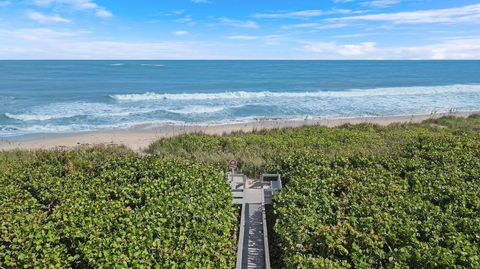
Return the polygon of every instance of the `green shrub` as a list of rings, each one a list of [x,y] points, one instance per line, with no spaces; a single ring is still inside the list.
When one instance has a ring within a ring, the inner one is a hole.
[[[5,168],[0,175],[0,268],[15,268],[19,267],[94,268],[161,268],[170,267],[193,268],[232,268],[235,262],[236,246],[237,216],[232,204],[232,197],[227,183],[218,170],[185,161],[163,161],[155,157],[141,157],[126,152],[116,156],[107,149],[83,149],[71,152],[51,152],[25,153],[25,157],[6,157],[1,164]]]
[[[409,142],[394,156],[365,156],[359,155],[326,160],[323,154],[294,155],[278,159],[277,166],[286,177],[286,188],[275,197],[273,205],[276,221],[274,229],[277,267],[291,268],[350,268],[480,268],[480,141],[477,133],[458,136],[447,133],[426,133],[422,131],[410,136]]]

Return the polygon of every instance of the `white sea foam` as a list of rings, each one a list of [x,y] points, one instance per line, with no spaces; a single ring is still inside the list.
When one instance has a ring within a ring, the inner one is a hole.
[[[141,126],[146,129],[157,126],[168,125],[185,126],[189,125],[184,122],[169,120],[154,120],[150,121],[135,121],[123,122],[115,124],[99,124],[95,125],[89,124],[64,124],[60,125],[52,124],[39,124],[24,126],[0,126],[0,136],[16,136],[28,134],[49,133],[59,133],[84,132],[102,130],[123,129],[127,129],[136,127]]]
[[[343,91],[328,91],[294,92],[274,92],[268,91],[254,92],[240,91],[216,93],[162,93],[148,92],[140,94],[122,94],[110,95],[111,99],[124,102],[152,101],[159,100],[197,100],[238,99],[253,99],[276,98],[304,98],[311,97],[315,98],[326,97],[357,97],[380,96],[415,95],[431,95],[447,93],[480,93],[480,85],[449,85],[446,86],[403,87],[382,88],[370,89],[355,89]]]
[[[172,109],[166,110],[169,112],[181,114],[203,114],[219,112],[224,110],[228,107],[222,106],[204,106],[194,105],[192,106],[188,106],[181,109]]]
[[[33,133],[75,132],[103,129],[127,128],[140,125],[140,128],[162,124],[187,126],[192,125],[210,125],[268,120],[278,118],[304,119],[308,116],[329,118],[336,117],[380,116],[423,114],[447,112],[452,109],[462,111],[478,111],[480,103],[480,85],[452,85],[448,86],[408,87],[369,89],[357,89],[346,91],[292,92],[248,92],[244,91],[215,93],[193,93],[175,94],[153,93],[113,95],[110,97],[118,102],[109,101],[105,102],[88,102],[82,101],[46,104],[33,107],[16,108],[11,111],[4,111],[0,116],[5,123],[0,126],[0,137]],[[20,121],[14,123],[4,117]]]
[[[123,66],[126,64],[122,63],[116,63],[112,64],[108,64],[111,66]]]
[[[57,117],[49,115],[42,115],[24,114],[17,114],[5,113],[5,116],[11,119],[13,119],[23,121],[41,121],[50,120],[54,118],[59,118],[57,115]],[[60,117],[62,117],[61,114]]]
[[[156,108],[134,107],[121,107],[114,105],[99,103],[73,102],[75,103],[56,103],[34,108],[27,112],[14,114],[12,113],[5,113],[5,116],[11,119],[22,121],[44,121],[77,117],[105,118],[120,117],[125,117],[135,115],[151,113],[159,110]]]

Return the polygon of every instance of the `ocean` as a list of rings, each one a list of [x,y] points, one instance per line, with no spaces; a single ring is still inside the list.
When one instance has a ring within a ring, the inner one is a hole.
[[[189,125],[208,125],[246,122],[274,118],[296,119],[415,115],[420,114],[443,113],[451,111],[466,112],[480,110],[480,61],[167,61],[0,61],[0,138],[6,139],[38,134],[59,133],[72,133],[88,131],[168,124]]]

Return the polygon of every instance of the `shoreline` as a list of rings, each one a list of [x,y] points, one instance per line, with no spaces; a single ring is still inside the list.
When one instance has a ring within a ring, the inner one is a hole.
[[[239,131],[248,132],[255,130],[285,128],[318,125],[328,127],[335,127],[347,124],[351,124],[370,123],[385,126],[395,123],[419,123],[425,120],[435,118],[446,116],[467,117],[478,112],[454,112],[450,113],[442,113],[427,115],[391,116],[360,117],[342,118],[307,118],[303,120],[275,119],[260,119],[254,122],[242,123],[236,123],[216,125],[166,125],[150,126],[140,125],[125,129],[94,131],[82,133],[58,134],[43,134],[34,137],[8,140],[3,138],[0,142],[0,151],[23,150],[42,150],[59,148],[66,149],[73,148],[78,146],[105,145],[124,145],[136,152],[140,152],[147,148],[153,142],[159,139],[194,133],[202,133],[210,135],[221,135]]]

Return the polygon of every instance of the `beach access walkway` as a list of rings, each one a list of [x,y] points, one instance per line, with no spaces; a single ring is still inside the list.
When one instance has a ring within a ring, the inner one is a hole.
[[[270,204],[273,194],[281,189],[281,180],[280,175],[263,175],[259,180],[249,179],[244,174],[229,174],[228,178],[231,185],[234,198],[234,203],[241,205],[241,217],[238,242],[236,269],[247,268],[265,268],[270,269],[270,263],[267,225],[265,207],[266,204]],[[276,180],[266,180],[268,176]]]

